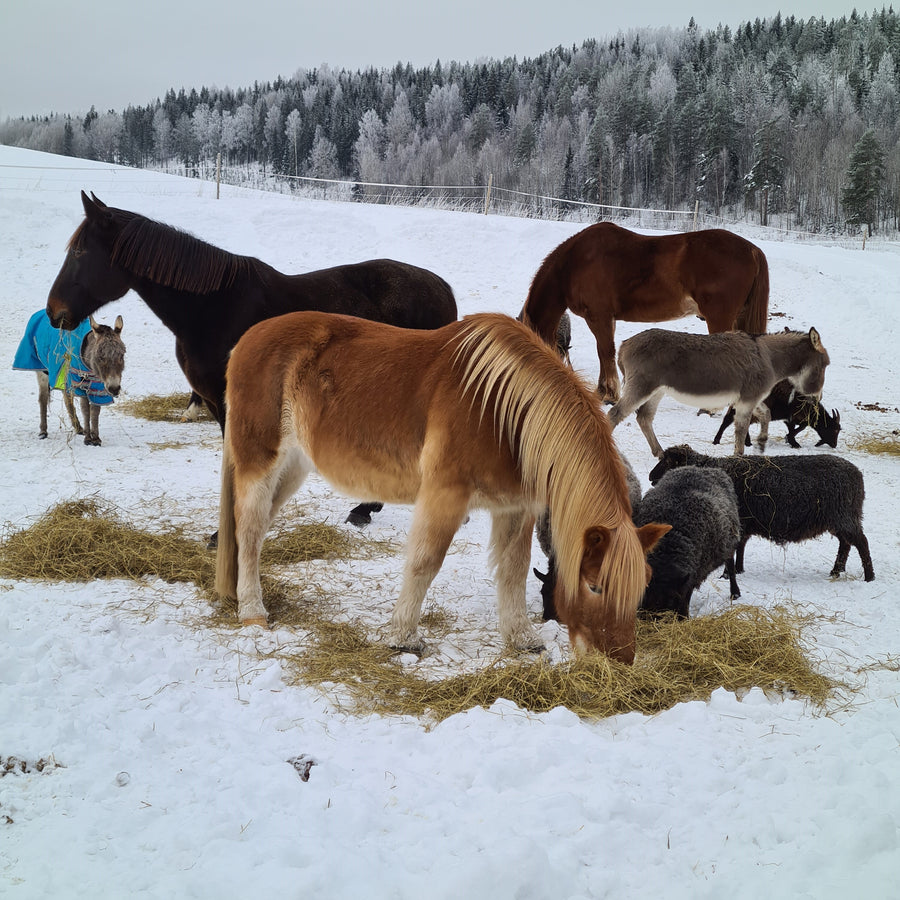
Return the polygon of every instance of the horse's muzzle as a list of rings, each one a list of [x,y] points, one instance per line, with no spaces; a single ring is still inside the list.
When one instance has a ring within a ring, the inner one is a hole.
[[[66,330],[72,330],[75,325],[69,323],[65,312],[55,312],[48,300],[46,308],[46,313],[51,323],[54,328],[62,328]]]

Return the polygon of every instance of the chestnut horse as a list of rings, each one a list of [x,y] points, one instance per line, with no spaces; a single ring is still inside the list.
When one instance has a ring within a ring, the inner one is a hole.
[[[768,319],[769,276],[766,257],[756,245],[726,230],[716,229],[657,236],[640,235],[607,221],[584,228],[554,249],[536,271],[520,318],[549,343],[555,342],[558,322],[566,309],[584,318],[595,337],[600,365],[598,391],[602,399],[613,403],[620,398],[620,386],[615,364],[615,324],[617,320],[648,323],[674,320],[694,313],[705,320],[710,334],[737,329],[751,333],[765,333]]]
[[[185,232],[130,211],[113,208],[81,192],[85,218],[69,241],[66,258],[49,293],[46,310],[53,326],[72,329],[101,306],[119,298],[132,288],[176,337],[176,357],[193,391],[201,397],[224,430],[225,369],[229,351],[250,326],[264,319],[295,310],[312,309],[349,314],[411,328],[435,328],[456,320],[458,311],[452,289],[442,278],[428,270],[386,258],[287,276],[256,258],[233,254],[198,239]],[[352,511],[359,514],[358,525],[368,520],[368,512],[381,508],[376,504]]]
[[[632,522],[623,466],[595,393],[525,326],[500,314],[476,314],[434,331],[408,330],[340,315],[302,311],[262,322],[247,331],[233,351],[228,365],[216,588],[222,598],[236,598],[242,623],[266,625],[259,573],[260,548],[274,515],[313,470],[348,495],[415,505],[402,586],[388,637],[393,647],[421,651],[418,626],[424,595],[441,566],[454,535],[473,507],[492,512],[491,559],[496,578],[500,632],[513,648],[536,651],[542,643],[527,615],[525,594],[535,516],[549,506],[553,547],[558,559],[557,610],[575,650],[597,649],[629,664],[634,658],[634,614],[650,576],[645,557],[669,526],[650,524],[637,530]]]

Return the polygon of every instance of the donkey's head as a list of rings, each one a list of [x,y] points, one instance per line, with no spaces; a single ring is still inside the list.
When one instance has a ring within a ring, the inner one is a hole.
[[[121,387],[121,379],[124,368],[125,346],[120,336],[123,326],[123,320],[120,314],[116,319],[113,327],[96,322],[92,315],[89,319],[92,330],[86,335],[82,350],[83,360],[95,379],[102,382],[107,392],[114,397],[119,395]]]
[[[821,341],[820,335],[815,328],[810,328],[809,333],[805,335],[799,334],[798,351],[801,355],[802,362],[799,372],[793,376],[789,376],[789,380],[800,393],[820,400],[823,391],[826,368],[830,361],[829,356]]]

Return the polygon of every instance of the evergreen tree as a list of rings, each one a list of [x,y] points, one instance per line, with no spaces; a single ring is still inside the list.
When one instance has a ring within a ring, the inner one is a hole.
[[[870,233],[874,231],[877,213],[877,202],[884,173],[885,153],[874,132],[871,128],[865,132],[855,146],[851,154],[846,175],[846,183],[841,194],[841,201],[848,223],[856,225],[868,225]]]
[[[785,167],[785,160],[781,145],[781,138],[777,120],[769,120],[761,128],[754,145],[754,163],[745,180],[745,185],[748,195],[752,197],[759,196],[760,224],[768,225],[768,213],[779,208],[784,187]]]

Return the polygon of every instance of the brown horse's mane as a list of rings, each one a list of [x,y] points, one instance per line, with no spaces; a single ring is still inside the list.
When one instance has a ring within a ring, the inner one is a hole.
[[[619,527],[631,523],[624,468],[612,438],[611,429],[594,391],[528,328],[503,315],[484,314],[467,318],[468,325],[461,333],[453,359],[463,367],[462,388],[480,405],[482,417],[492,411],[496,430],[508,439],[521,473],[522,488],[529,500],[550,508],[552,536],[560,581],[568,599],[577,598],[585,531],[596,524],[610,529],[612,545],[604,560],[602,578],[609,602],[616,605],[620,616],[630,611],[619,605],[622,597],[640,595],[645,583],[644,554],[633,528]]]
[[[111,250],[110,261],[136,276],[146,278],[158,285],[192,293],[205,294],[229,287],[240,275],[261,264],[256,258],[238,255],[212,245],[182,230],[129,211],[106,207],[119,230]],[[85,218],[69,240],[68,250],[76,251],[81,247],[89,221]]]

